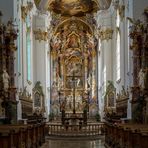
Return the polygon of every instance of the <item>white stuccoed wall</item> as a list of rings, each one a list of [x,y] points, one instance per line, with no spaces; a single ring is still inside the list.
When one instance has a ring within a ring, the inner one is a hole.
[[[37,81],[40,81],[43,87],[43,91],[45,96],[45,100],[46,116],[48,120],[49,106],[49,98],[50,95],[46,88],[49,87],[49,80],[50,82],[49,75],[50,71],[49,66],[49,57],[47,54],[49,50],[48,42],[41,41],[41,42],[38,41],[34,39],[34,35],[33,32],[36,28],[40,28],[44,30],[46,30],[49,24],[49,20],[48,17],[50,16],[43,14],[38,14],[38,11],[34,5],[33,8],[30,13],[31,19],[31,68],[31,86],[27,81],[27,70],[26,43],[26,24],[21,18],[21,5],[26,6],[27,0],[20,1],[14,0],[14,19],[18,20],[17,21],[17,25],[19,21],[20,23],[19,32],[20,34],[20,46],[19,53],[17,50],[16,55],[16,63],[15,67],[16,73],[16,85],[18,89],[18,91],[23,88],[27,86],[27,91],[32,94],[32,90],[34,87]],[[17,94],[18,106],[18,110],[17,116],[18,114],[18,119],[22,119],[21,106],[19,99]],[[31,1],[34,3],[33,0],[29,0]],[[37,20],[35,19],[37,16]],[[17,10],[18,7],[18,12]]]

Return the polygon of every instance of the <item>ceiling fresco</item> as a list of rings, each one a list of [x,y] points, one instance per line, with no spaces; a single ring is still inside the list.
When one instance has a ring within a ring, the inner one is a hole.
[[[54,0],[50,2],[49,5],[49,10],[54,11],[56,13],[66,16],[66,15],[69,16],[67,15],[74,16],[82,16],[86,13],[89,13],[93,11],[97,11],[98,10],[98,6],[96,2],[91,0],[65,0],[57,1],[59,0]]]
[[[47,11],[45,10],[51,11],[55,13],[60,14],[64,16],[82,16],[86,14],[87,13],[98,12],[96,11],[101,10],[108,9],[110,5],[112,0],[34,0],[36,5],[39,10],[42,10]]]

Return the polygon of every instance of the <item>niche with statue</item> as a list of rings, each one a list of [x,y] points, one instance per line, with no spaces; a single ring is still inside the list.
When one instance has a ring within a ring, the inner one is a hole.
[[[116,113],[116,109],[115,105],[116,101],[115,103],[116,99],[116,90],[114,86],[112,81],[108,81],[108,83],[104,99],[105,102],[104,105],[105,103],[104,108],[105,116],[107,120],[110,118],[114,118],[114,117]]]
[[[41,87],[41,82],[39,81],[37,81],[34,88],[33,89],[33,110],[34,114],[41,115],[43,115],[45,111],[44,97],[43,90],[42,85]]]
[[[27,87],[26,87],[22,90],[21,88],[19,94],[19,99],[21,102],[22,116],[22,118],[26,118],[31,115],[32,115],[33,111],[33,103],[31,94],[27,91]]]

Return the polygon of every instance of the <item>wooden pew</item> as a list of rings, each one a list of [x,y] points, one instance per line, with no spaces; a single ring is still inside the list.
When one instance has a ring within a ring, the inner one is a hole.
[[[0,125],[0,147],[3,148],[13,148],[11,147],[20,148],[37,148],[41,146],[45,141],[45,123],[40,123],[38,124],[29,124],[25,125],[21,124],[11,125]]]
[[[147,148],[148,144],[148,125],[138,124],[116,124],[106,123],[105,128],[106,128],[105,139],[105,144],[110,147],[115,147],[136,148]]]
[[[144,131],[142,134],[141,132],[141,136],[140,140],[141,144],[140,142],[141,148],[147,148],[148,146],[148,132],[145,133]]]
[[[128,146],[130,148],[130,147],[132,148],[136,146],[139,148],[141,147],[141,139],[142,141],[141,137],[141,134],[147,132],[148,130],[148,126],[146,125],[141,125],[143,124],[139,125],[138,124],[134,124],[130,125],[132,124],[128,124],[126,125],[122,125],[123,130],[122,145],[123,146],[127,147]]]
[[[13,141],[13,136],[12,136],[14,132],[13,130],[4,129],[0,129],[0,144],[1,148],[10,148],[14,146]]]
[[[19,147],[17,148],[21,147],[25,146],[24,147],[27,145],[28,139],[26,138],[27,136],[27,127],[26,126],[18,125],[0,125],[0,130],[3,130],[1,129],[5,130],[9,130],[9,131],[13,130],[13,134],[11,135],[12,137],[12,141],[14,142],[12,142],[14,147]]]

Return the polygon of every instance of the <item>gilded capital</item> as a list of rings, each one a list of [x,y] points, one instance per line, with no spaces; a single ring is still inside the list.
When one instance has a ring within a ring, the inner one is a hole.
[[[21,17],[24,22],[27,16],[27,7],[23,6],[21,6]]]
[[[24,22],[28,14],[32,9],[33,7],[33,3],[31,2],[27,2],[27,5],[25,6],[21,6],[21,17]]]
[[[111,28],[107,28],[105,29],[99,29],[99,31],[98,35],[101,40],[106,40],[109,41],[107,40],[112,39],[113,31]]]
[[[35,39],[40,41],[44,40],[42,41],[47,41],[48,37],[48,33],[45,31],[40,30],[42,29],[36,29],[38,30],[34,30]]]

